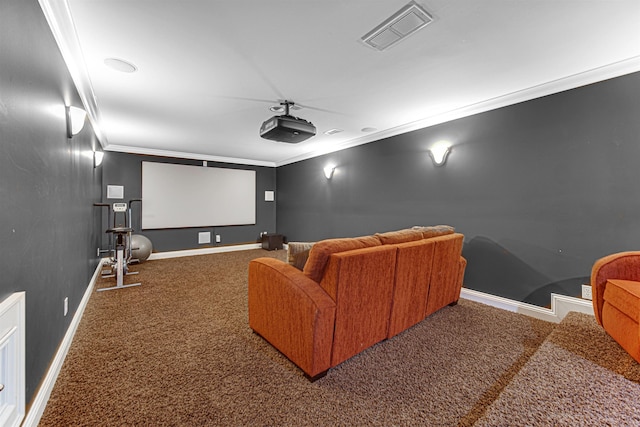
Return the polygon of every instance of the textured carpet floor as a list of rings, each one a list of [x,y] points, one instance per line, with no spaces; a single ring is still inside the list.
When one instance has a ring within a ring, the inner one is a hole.
[[[569,342],[561,344],[559,327],[532,318],[463,300],[456,306],[443,309],[407,331],[373,347],[329,371],[326,377],[310,384],[299,370],[247,326],[247,266],[250,259],[261,256],[285,258],[284,251],[270,252],[256,250],[153,261],[135,267],[141,274],[129,278],[144,285],[115,291],[93,293],[39,425],[46,426],[167,425],[184,426],[369,426],[406,426],[536,425],[540,418],[527,416],[533,410],[555,410],[562,405],[544,389],[534,391],[554,403],[545,407],[542,402],[525,400],[532,392],[525,383],[550,385],[535,375],[557,375],[573,377],[563,369],[587,369],[617,381],[607,393],[620,399],[634,387],[638,369],[621,353],[606,357],[615,343],[595,344],[584,341],[607,338],[591,318],[577,318],[578,326],[594,332],[573,337],[573,332],[564,333]],[[580,402],[583,382],[562,381],[560,385],[549,377],[553,390],[560,388]],[[607,362],[603,367],[584,358],[595,348]],[[539,364],[560,363],[559,367],[538,373],[532,363],[539,357]],[[514,385],[527,367],[531,372],[525,380],[524,390]],[[509,406],[527,422],[514,422],[513,412],[499,412]],[[101,279],[96,287],[109,287],[114,279]],[[538,356],[546,345],[551,356]],[[574,349],[586,346],[585,355]]]
[[[565,318],[491,406],[476,426],[503,426],[507,425],[530,426],[640,426],[640,366],[599,327],[592,316],[571,312]]]

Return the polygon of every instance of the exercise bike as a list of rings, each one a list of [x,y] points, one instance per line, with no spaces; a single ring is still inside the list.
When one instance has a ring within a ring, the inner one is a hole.
[[[132,252],[137,249],[131,247],[133,229],[131,226],[131,205],[135,202],[141,202],[141,199],[131,199],[128,203],[122,202],[117,202],[112,204],[104,203],[95,203],[94,206],[107,207],[109,220],[112,220],[112,226],[105,231],[109,234],[109,249],[105,250],[99,250],[99,253],[109,253],[110,257],[105,265],[109,268],[102,271],[102,277],[107,278],[116,277],[116,286],[98,289],[98,291],[103,291],[138,286],[142,283],[124,284],[124,276],[138,274],[138,272],[129,271],[129,264],[139,261],[132,257]],[[118,216],[123,217],[124,221],[118,224]]]

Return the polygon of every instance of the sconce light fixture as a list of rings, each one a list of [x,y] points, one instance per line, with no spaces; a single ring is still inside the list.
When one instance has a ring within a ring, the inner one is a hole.
[[[441,166],[445,164],[447,157],[451,150],[451,144],[447,141],[439,141],[434,144],[431,147],[428,151],[431,158],[435,166]]]
[[[104,152],[102,151],[94,151],[94,167],[96,167],[100,166],[103,160],[104,156]]]
[[[79,133],[82,129],[84,125],[86,117],[86,112],[82,109],[77,107],[69,106],[65,106],[66,111],[67,131],[67,137],[71,138]]]
[[[323,170],[324,172],[324,174],[327,179],[331,179],[334,173],[336,166],[332,164],[325,166]]]

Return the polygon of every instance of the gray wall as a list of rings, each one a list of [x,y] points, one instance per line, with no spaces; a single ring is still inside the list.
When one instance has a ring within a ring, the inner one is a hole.
[[[69,74],[37,0],[3,0],[0,4],[0,296],[0,301],[16,291],[26,291],[26,403],[30,402],[60,344],[97,265],[96,248],[99,242],[99,214],[91,205],[100,199],[101,173],[94,169],[91,154],[95,142],[91,127],[88,123],[80,134],[67,140],[64,113],[65,101],[81,107]],[[69,314],[63,318],[63,299],[69,297]]]
[[[550,304],[550,292],[580,296],[580,284],[587,283],[593,261],[609,253],[637,248],[640,241],[640,186],[640,72],[611,80],[465,118],[278,168],[277,172],[278,192],[277,229],[291,241],[317,240],[330,237],[359,235],[417,225],[449,224],[465,235],[464,255],[468,261],[465,279],[465,287],[544,306]],[[442,139],[450,140],[454,145],[445,167],[434,167],[426,151],[430,144]],[[323,165],[331,161],[339,166],[330,182],[322,174]]]
[[[139,203],[132,206],[132,221],[135,234],[143,234],[152,241],[154,251],[168,251],[190,249],[222,245],[258,242],[261,231],[276,232],[276,209],[275,202],[264,202],[264,194],[265,190],[276,190],[276,168],[208,162],[208,167],[234,168],[256,171],[256,225],[250,225],[198,228],[188,228],[153,230],[141,230],[140,221],[141,216]],[[102,195],[104,203],[111,203],[117,200],[107,199],[106,189],[108,185],[123,185],[125,190],[124,196],[125,200],[141,198],[142,174],[142,161],[149,161],[201,166],[203,161],[150,156],[113,152],[106,152],[103,161],[103,186]],[[211,231],[212,244],[202,245],[198,244],[198,232]],[[214,237],[217,234],[221,236],[221,242],[216,245]],[[106,229],[106,219],[107,213],[105,207],[104,214],[104,228]],[[102,245],[106,248],[106,236]]]

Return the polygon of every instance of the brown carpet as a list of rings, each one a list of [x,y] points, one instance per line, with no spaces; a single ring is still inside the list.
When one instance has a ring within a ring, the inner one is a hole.
[[[508,425],[531,426],[640,426],[640,366],[612,339],[605,333],[592,316],[571,312],[565,318],[491,406],[476,426],[499,426]]]
[[[537,425],[529,422],[511,422],[515,413],[499,414],[496,409],[510,407],[513,412],[527,414],[532,406],[516,404],[533,390],[513,386],[545,347],[554,357],[548,363],[572,361],[548,372],[526,374],[572,376],[562,369],[583,369],[587,375],[615,378],[614,387],[606,393],[623,395],[636,386],[637,370],[615,343],[599,344],[606,336],[591,318],[576,318],[577,327],[591,331],[581,335],[566,331],[562,337],[552,324],[468,301],[441,310],[409,330],[371,348],[329,371],[327,376],[311,384],[295,366],[247,327],[247,266],[250,259],[261,256],[285,258],[284,251],[271,252],[255,250],[152,261],[133,268],[141,273],[127,279],[144,283],[139,287],[93,293],[39,425],[44,426],[170,425],[175,426],[370,426],[406,426]],[[582,382],[564,381],[560,384],[529,375],[526,380],[541,387],[535,394],[548,396],[548,381],[554,385],[552,400],[560,386],[577,402],[581,402]],[[98,287],[111,287],[114,279],[100,279]],[[606,362],[604,367],[585,358],[585,354]],[[604,426],[610,418],[602,418]]]

